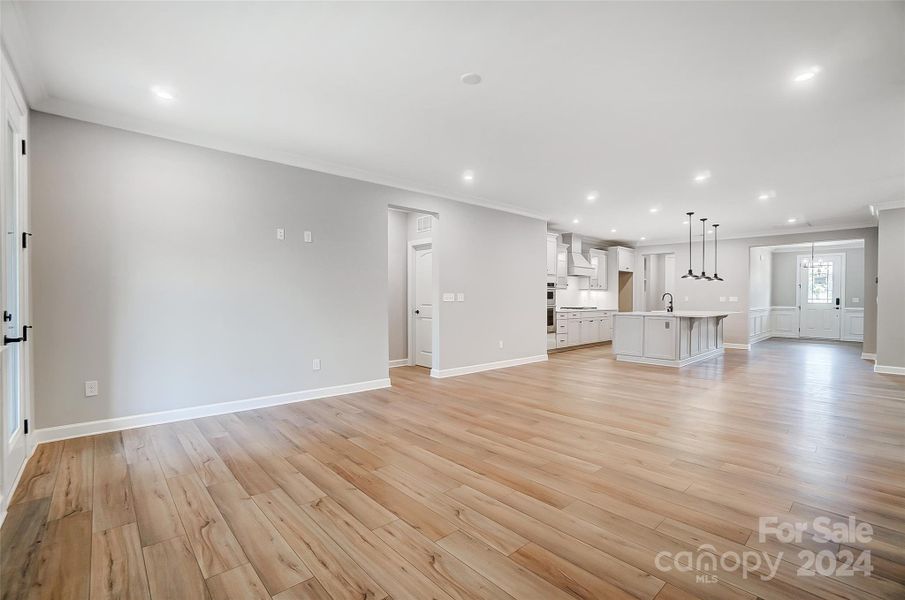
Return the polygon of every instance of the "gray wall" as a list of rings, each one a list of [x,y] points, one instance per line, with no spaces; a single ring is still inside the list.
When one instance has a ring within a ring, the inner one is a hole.
[[[797,280],[797,256],[809,254],[809,250],[801,249],[792,252],[782,251],[773,252],[772,302],[772,306],[797,306],[796,290]],[[864,248],[856,248],[835,249],[831,247],[822,247],[817,249],[817,253],[845,253],[845,306],[851,308],[864,308]]]
[[[878,244],[879,254],[878,275],[879,279],[878,292],[879,326],[877,333],[876,364],[879,366],[905,368],[905,209],[880,210]]]
[[[751,308],[764,308],[751,305],[749,298],[749,284],[750,248],[761,246],[771,246],[816,241],[847,239],[865,239],[864,261],[865,285],[863,298],[865,326],[863,352],[872,354],[876,345],[877,318],[876,307],[876,286],[871,283],[877,272],[877,228],[861,228],[826,232],[805,233],[721,240],[719,244],[719,273],[725,282],[700,282],[679,278],[676,282],[676,309],[724,310],[737,312],[724,320],[724,338],[727,343],[748,344],[748,326],[747,311]],[[640,249],[642,253],[675,252],[677,269],[681,275],[687,270],[688,258],[688,244],[645,246]],[[695,240],[692,249],[693,270],[700,271],[700,240]],[[737,303],[719,303],[720,296],[739,298]],[[712,248],[708,246],[708,273],[712,272]],[[639,291],[636,287],[635,298],[639,298]]]
[[[749,309],[770,308],[774,264],[771,250],[764,248],[755,247],[750,249],[749,278]]]
[[[407,301],[407,241],[408,213],[391,210],[388,214],[388,325],[389,360],[407,359],[408,314]]]
[[[435,248],[441,290],[466,292],[467,302],[442,304],[438,309],[440,336],[437,364],[443,369],[546,354],[544,321],[546,307],[540,290],[545,282],[545,222],[463,203],[230,154],[40,113],[31,113],[31,137],[35,394],[37,427],[47,427],[386,378],[388,357],[388,204],[436,213],[444,227]],[[84,380],[99,380],[100,396],[84,398]],[[302,243],[302,230],[313,230],[314,244]],[[276,241],[275,228],[286,228],[286,241]],[[314,357],[322,358],[322,371],[310,370]]]

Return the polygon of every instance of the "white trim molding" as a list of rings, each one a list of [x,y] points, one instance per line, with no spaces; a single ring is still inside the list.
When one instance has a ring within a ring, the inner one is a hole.
[[[159,424],[237,412],[341,395],[391,387],[391,381],[387,378],[367,381],[232,401],[115,418],[36,429],[33,433],[36,443],[40,443]]]
[[[408,358],[401,358],[403,359],[389,360],[389,368],[393,368],[405,366],[409,366],[410,362]]]
[[[905,375],[905,367],[887,366],[875,364],[874,369],[874,373],[884,374],[901,375]]]
[[[548,359],[547,354],[539,355],[480,364],[446,369],[431,369],[431,377],[438,378],[442,378],[451,377],[516,366],[538,362],[542,362]]]
[[[751,349],[751,344],[727,343],[723,342],[723,347],[727,349],[745,350],[747,351]]]
[[[861,355],[861,358],[865,360],[869,360],[876,361],[876,353],[864,353],[864,351]]]
[[[748,316],[749,343],[753,344],[771,337],[771,307],[749,309]]]

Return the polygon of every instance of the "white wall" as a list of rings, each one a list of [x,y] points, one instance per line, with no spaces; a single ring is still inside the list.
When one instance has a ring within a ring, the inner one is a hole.
[[[876,364],[878,370],[894,370],[901,374],[905,374],[905,208],[891,210],[881,210],[879,214],[879,224],[878,247],[879,251],[878,274],[878,327],[877,331]]]
[[[440,370],[546,354],[546,337],[537,324],[544,318],[545,222],[538,220],[406,191],[211,150],[40,113],[33,113],[31,138],[35,384],[37,426],[41,428],[380,379],[388,375],[388,205],[403,206],[437,214],[444,230],[435,247],[441,290],[466,292],[467,302],[438,306],[441,334],[437,359]],[[85,399],[82,385],[91,378],[100,381],[100,395]],[[314,244],[302,243],[302,230],[313,231]],[[276,241],[275,228],[286,228],[286,241]],[[320,372],[310,370],[314,357],[323,359]]]
[[[721,240],[719,244],[719,273],[725,282],[704,282],[678,278],[676,284],[675,305],[677,309],[725,310],[736,312],[724,320],[724,338],[727,343],[747,344],[749,339],[747,315],[749,308],[759,308],[750,303],[749,274],[750,248],[760,246],[771,246],[816,241],[847,239],[865,239],[864,267],[865,279],[864,300],[864,334],[863,351],[868,354],[874,352],[877,328],[876,303],[876,286],[871,283],[877,272],[877,228],[861,228],[827,232],[804,233]],[[687,271],[689,252],[687,243],[672,244],[641,247],[638,256],[643,253],[675,252],[677,269],[680,274]],[[700,272],[700,241],[695,241],[692,247],[692,264],[695,272]],[[712,241],[708,241],[707,273],[713,273]],[[720,303],[719,297],[738,297],[738,302]]]

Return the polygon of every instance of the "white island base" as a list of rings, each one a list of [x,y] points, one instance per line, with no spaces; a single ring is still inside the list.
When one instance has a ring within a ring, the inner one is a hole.
[[[664,312],[627,312],[614,314],[613,350],[617,360],[622,361],[673,367],[681,367],[717,356],[724,352],[722,320],[731,313],[706,311],[677,311],[672,313]]]

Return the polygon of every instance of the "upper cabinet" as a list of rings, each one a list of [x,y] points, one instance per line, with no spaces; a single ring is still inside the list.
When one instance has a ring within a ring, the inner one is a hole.
[[[621,247],[617,247],[615,248],[609,248],[610,252],[615,251],[616,253],[616,259],[618,271],[634,272],[635,254],[633,249]]]
[[[561,289],[566,289],[568,285],[568,258],[569,246],[564,244],[558,243],[557,247],[556,264],[556,270],[555,287]]]
[[[547,232],[546,237],[546,273],[548,277],[548,280],[552,280],[557,275],[557,254],[559,242],[559,235]]]
[[[593,273],[590,277],[589,285],[588,289],[595,290],[608,290],[608,284],[607,251],[595,249],[589,250],[589,261],[593,269]]]

